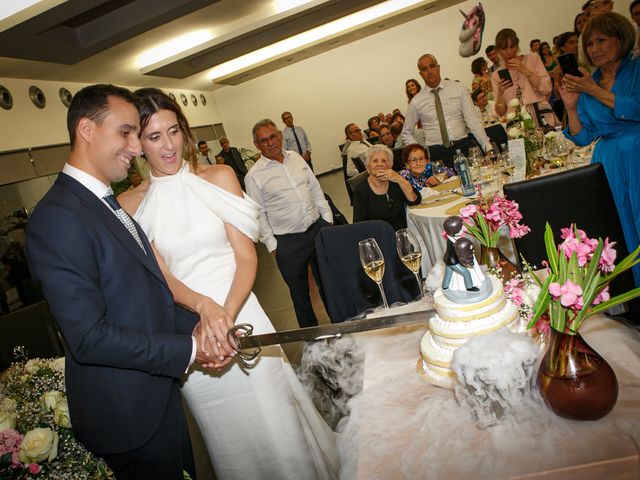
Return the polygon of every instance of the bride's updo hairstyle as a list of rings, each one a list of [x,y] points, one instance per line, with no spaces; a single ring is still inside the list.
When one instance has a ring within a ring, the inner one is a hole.
[[[182,156],[191,164],[192,171],[196,171],[197,167],[197,157],[194,140],[187,120],[178,104],[170,97],[159,89],[150,87],[139,89],[134,92],[138,100],[138,107],[140,118],[140,134],[146,128],[152,115],[162,110],[168,110],[174,112],[184,139]]]

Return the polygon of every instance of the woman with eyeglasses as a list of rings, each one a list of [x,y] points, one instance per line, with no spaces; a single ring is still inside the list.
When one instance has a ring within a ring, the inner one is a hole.
[[[640,171],[638,157],[640,150],[640,59],[632,57],[632,52],[636,39],[635,29],[629,20],[616,12],[601,14],[589,20],[585,26],[582,37],[584,54],[595,68],[592,75],[581,67],[582,76],[565,75],[560,92],[568,115],[569,126],[564,135],[578,146],[584,146],[596,141],[592,157],[592,163],[602,163],[616,204],[628,250],[633,251],[640,242]],[[636,265],[633,269],[636,286],[640,286],[640,265]]]
[[[432,166],[430,162],[428,153],[426,148],[419,144],[410,144],[403,149],[403,159],[405,168],[399,172],[402,177],[409,181],[413,188],[418,191],[425,187],[432,187],[441,183],[437,178],[432,175]]]
[[[392,150],[383,145],[374,145],[367,150],[367,170],[369,174],[367,180],[362,182],[355,188],[353,203],[353,221],[358,222],[368,220],[383,220],[389,223],[396,231],[407,227],[405,210],[407,205],[418,205],[421,201],[420,193],[414,189],[409,181],[391,169],[393,158]]]

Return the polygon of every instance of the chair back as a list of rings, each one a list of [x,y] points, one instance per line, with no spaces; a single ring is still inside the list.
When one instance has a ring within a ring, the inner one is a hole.
[[[368,179],[369,175],[368,171],[367,171],[360,173],[350,178],[349,178],[347,182],[352,192],[356,192],[355,191],[358,186],[358,185],[362,183]]]
[[[416,299],[419,293],[417,284],[413,275],[399,260],[396,249],[395,234],[392,227],[386,222],[379,220],[370,220],[349,225],[325,227],[321,229],[315,240],[315,245],[318,262],[318,268],[327,311],[332,323],[338,323],[362,313],[367,310],[382,305],[382,299],[375,282],[366,275],[360,263],[358,242],[367,238],[375,238],[385,259],[385,273],[383,279],[383,286],[389,304],[400,302],[408,302]]]
[[[522,222],[531,228],[531,232],[523,237],[514,240],[517,254],[524,256],[527,262],[540,268],[547,256],[544,244],[545,223],[548,221],[554,233],[556,244],[560,242],[560,229],[567,227],[573,222],[591,238],[607,238],[616,242],[617,256],[618,260],[628,255],[621,224],[606,176],[602,165],[598,163],[550,175],[504,185],[503,189],[505,197],[518,203],[523,217]],[[630,269],[610,283],[612,295],[619,294],[634,288],[633,276]]]
[[[504,127],[500,124],[496,124],[485,128],[485,132],[491,141],[496,143],[500,150],[502,145],[508,143],[508,137]]]
[[[64,356],[64,350],[57,326],[45,301],[41,301],[32,305],[20,309],[0,317],[0,371],[9,367],[14,360],[13,353],[14,347],[23,346],[29,358],[44,358]]]

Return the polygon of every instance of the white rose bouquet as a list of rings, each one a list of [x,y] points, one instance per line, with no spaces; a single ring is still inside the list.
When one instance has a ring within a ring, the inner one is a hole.
[[[104,461],[91,454],[74,438],[65,391],[64,376],[64,359],[33,359],[28,361],[15,363],[0,375],[0,479],[85,479],[90,480],[113,479],[113,474]]]

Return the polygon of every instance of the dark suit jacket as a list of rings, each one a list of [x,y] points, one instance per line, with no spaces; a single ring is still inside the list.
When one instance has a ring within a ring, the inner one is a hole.
[[[230,151],[226,153],[223,149],[217,154],[223,158],[225,164],[231,167],[235,172],[239,182],[243,190],[245,190],[244,178],[247,173],[247,168],[238,149],[234,147],[230,147]]]
[[[27,254],[33,275],[41,281],[46,298],[63,334],[66,354],[66,387],[71,419],[76,437],[94,452],[107,454],[127,452],[145,444],[157,429],[168,404],[170,392],[187,367],[192,351],[191,333],[196,321],[196,316],[175,307],[172,295],[152,254],[146,256],[135,240],[113,213],[94,194],[68,175],[61,173],[55,184],[39,203],[29,222],[27,232]],[[146,251],[151,252],[147,239],[138,226]]]

